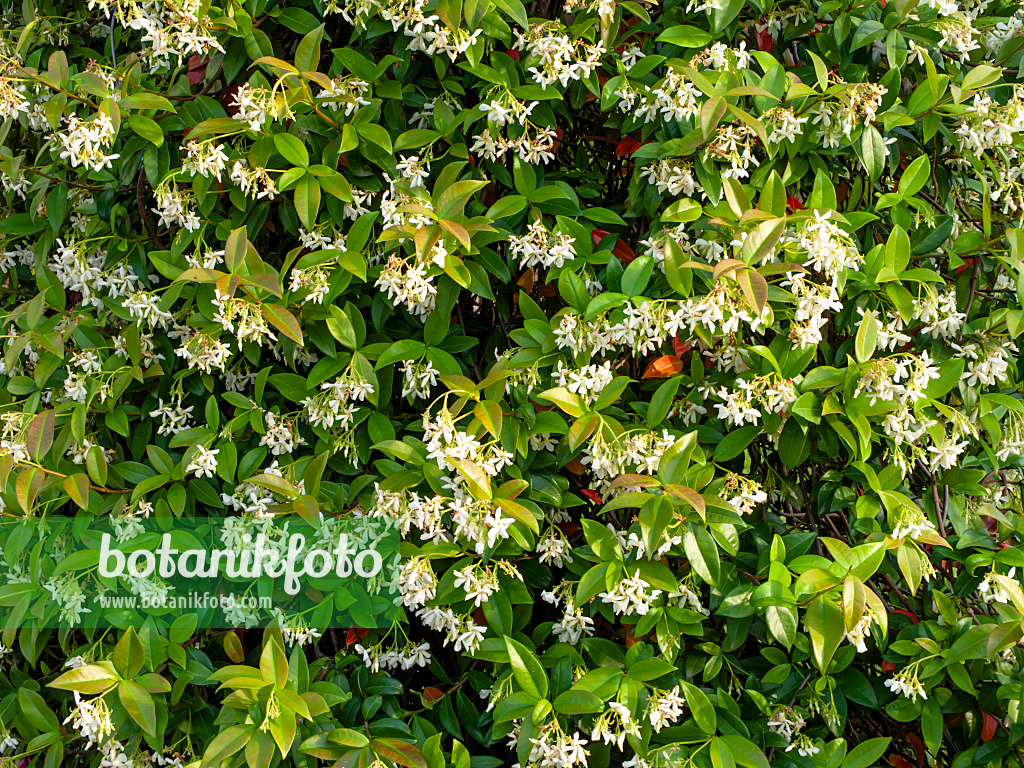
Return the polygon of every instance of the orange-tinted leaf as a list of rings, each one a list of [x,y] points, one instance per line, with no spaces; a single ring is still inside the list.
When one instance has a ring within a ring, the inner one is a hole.
[[[528,293],[532,291],[535,281],[535,270],[531,267],[524,272],[522,276],[517,280],[517,284]]]
[[[651,362],[647,367],[642,377],[643,379],[652,378],[665,378],[681,372],[683,368],[682,360],[676,355],[665,355]]]
[[[444,693],[436,687],[428,687],[424,690],[423,697],[425,701],[430,702],[443,697]]]
[[[231,631],[226,634],[223,639],[225,652],[229,659],[236,664],[244,663],[245,655],[244,649],[237,631]]]

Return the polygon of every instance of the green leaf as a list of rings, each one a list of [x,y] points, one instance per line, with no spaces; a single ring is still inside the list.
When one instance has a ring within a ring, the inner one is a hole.
[[[859,362],[864,363],[871,359],[876,350],[876,343],[878,332],[878,323],[872,311],[865,311],[864,315],[861,321],[856,338],[855,349],[857,358]]]
[[[203,756],[201,768],[217,765],[222,761],[238,752],[258,733],[257,726],[253,725],[233,725],[222,731],[210,742]]]
[[[680,681],[680,686],[684,693],[687,704],[697,725],[705,734],[714,735],[717,731],[717,716],[715,710],[706,694],[691,683]]]
[[[492,401],[480,401],[474,407],[473,414],[495,438],[499,438],[501,430],[503,418],[502,409],[499,403]]]
[[[716,446],[714,452],[715,461],[727,461],[741,454],[753,440],[761,434],[762,428],[756,425],[748,425],[735,429],[730,429],[725,436]]]
[[[669,28],[660,33],[656,39],[657,42],[669,43],[685,48],[700,48],[706,46],[713,38],[709,32],[690,25],[678,25]]]
[[[710,752],[713,768],[735,768],[736,763],[728,743],[719,737],[715,737],[711,739],[710,748]]]
[[[870,768],[883,756],[891,741],[891,737],[879,737],[864,741],[853,748],[841,763],[841,768]]]
[[[510,637],[506,636],[504,638],[515,680],[522,690],[538,700],[546,698],[548,691],[548,678],[534,651]]]
[[[393,150],[391,140],[387,130],[380,125],[371,123],[360,123],[356,125],[356,130],[359,136],[378,146],[388,154],[392,154]]]
[[[237,272],[243,263],[247,253],[249,246],[246,227],[244,226],[232,231],[225,242],[224,257],[225,264],[229,272],[233,273]]]
[[[25,431],[25,445],[30,455],[38,461],[42,459],[53,443],[55,419],[55,411],[51,409],[34,416]]]
[[[316,178],[311,174],[306,173],[297,180],[294,189],[294,202],[297,214],[304,227],[308,230],[312,229],[316,224],[321,201],[321,188]]]
[[[643,293],[653,273],[654,265],[653,259],[647,256],[640,256],[631,262],[624,272],[621,279],[621,287],[623,294],[629,297],[637,296]]]
[[[570,690],[564,692],[554,699],[553,706],[554,710],[560,714],[573,715],[599,713],[605,709],[604,704],[600,698],[593,693],[581,690]]]
[[[290,311],[279,305],[275,304],[264,303],[259,306],[263,317],[272,325],[301,346],[303,345],[303,336],[301,327],[296,318]]]
[[[321,24],[308,32],[298,44],[295,55],[295,68],[300,71],[316,71],[319,66],[321,42],[324,36],[324,25]]]
[[[426,347],[421,341],[410,339],[401,339],[390,345],[380,356],[373,369],[378,370],[402,360],[417,361],[424,354]]]
[[[461,180],[445,188],[436,197],[434,208],[439,218],[444,219],[455,217],[461,218],[465,206],[470,197],[482,189],[488,182],[476,180]]]
[[[781,218],[764,220],[747,234],[741,249],[741,259],[747,264],[756,265],[768,259],[774,254],[776,245],[784,232],[786,221]],[[761,283],[765,282],[762,276]],[[763,290],[767,291],[766,284]]]
[[[306,168],[309,166],[309,155],[308,151],[300,139],[288,133],[279,133],[274,135],[274,144],[277,150],[285,160],[295,166]]]
[[[750,740],[738,734],[727,734],[720,737],[722,741],[728,744],[736,763],[747,768],[769,768],[769,763],[763,752]]]
[[[382,757],[407,768],[426,768],[426,762],[423,756],[415,745],[395,738],[384,738],[382,739],[375,739],[370,742],[369,748]]]
[[[130,680],[123,680],[118,683],[118,696],[121,703],[135,722],[139,724],[145,733],[151,734],[155,732],[157,721],[155,702],[149,692],[138,683]]]
[[[127,123],[134,133],[158,147],[163,145],[164,140],[164,134],[162,129],[156,121],[149,117],[141,115],[130,115],[127,119]]]
[[[528,204],[527,198],[522,195],[506,195],[495,202],[487,211],[486,216],[489,220],[493,220],[512,217],[524,210]]]
[[[122,113],[133,109],[146,110],[150,109],[174,113],[176,111],[171,101],[160,95],[152,93],[136,92],[123,97],[118,102],[118,107]],[[188,138],[192,138],[191,132]]]
[[[859,25],[853,37],[851,51],[855,51],[862,47],[869,45],[885,36],[888,31],[882,23],[874,20],[866,20]]]
[[[661,220],[664,222],[689,222],[694,221],[700,217],[703,213],[701,205],[695,201],[687,198],[683,198],[669,205],[661,214]]]
[[[1002,68],[982,64],[971,66],[967,69],[967,73],[959,86],[964,90],[976,90],[989,85],[1002,77]]]
[[[766,608],[766,621],[768,628],[772,635],[777,641],[788,649],[792,647],[795,641],[798,622],[797,612],[795,608],[784,605],[771,605]]]
[[[571,416],[578,418],[582,416],[587,410],[583,400],[577,395],[570,392],[564,387],[557,387],[545,391],[537,395],[538,399],[543,399],[553,403]]]
[[[529,24],[525,8],[523,4],[520,0],[494,0],[494,4],[504,12],[507,17],[514,21],[524,30],[529,28]]]
[[[403,150],[417,148],[431,143],[443,135],[437,130],[416,128],[404,132],[394,141],[394,151],[399,152]]]
[[[692,567],[704,581],[711,585],[717,585],[720,575],[720,559],[717,546],[714,539],[708,531],[699,525],[691,523],[681,532],[684,549]]]
[[[886,152],[883,138],[875,126],[869,124],[862,133],[860,144],[860,157],[871,181],[878,181],[886,165]]]
[[[60,731],[60,723],[57,717],[51,710],[43,698],[37,692],[25,687],[20,687],[17,696],[19,713],[29,721],[33,727],[43,733]]]
[[[647,426],[653,429],[662,423],[672,407],[676,395],[683,380],[683,376],[675,376],[662,383],[652,397],[647,413]]]
[[[97,694],[105,692],[114,686],[118,679],[110,662],[99,662],[101,663],[87,665],[68,671],[47,685],[62,690],[69,690],[87,694]]]
[[[926,154],[922,154],[907,167],[900,179],[898,190],[899,194],[905,198],[913,196],[923,188],[930,175],[931,169],[929,158]]]
[[[114,649],[112,658],[115,668],[122,677],[129,678],[135,678],[141,670],[145,662],[145,652],[141,642],[134,628],[129,628],[124,633]]]
[[[645,682],[659,678],[676,670],[676,667],[661,659],[655,658],[638,661],[627,670],[627,677],[638,681]]]
[[[814,661],[819,670],[824,673],[845,634],[845,629],[843,615],[838,606],[824,595],[819,595],[808,606],[805,617],[805,626],[811,638]]]

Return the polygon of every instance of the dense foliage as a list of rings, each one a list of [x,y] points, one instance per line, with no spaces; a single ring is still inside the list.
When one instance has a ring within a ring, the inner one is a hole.
[[[1024,10],[1004,0],[801,0],[668,0],[662,6],[624,0],[357,0],[32,0],[0,3],[0,328],[0,511],[34,536],[58,516],[111,517],[128,540],[141,517],[231,516],[239,530],[269,530],[292,515],[325,527],[341,515],[392,518],[402,530],[401,622],[339,627],[332,594],[319,612],[259,614],[239,607],[221,629],[151,616],[131,629],[90,628],[83,595],[100,584],[94,561],[69,543],[10,537],[0,559],[0,745],[5,766],[331,766],[720,768],[1021,765],[1024,613],[1021,484],[1024,423],[1018,344],[1024,320],[1024,184],[1022,173]],[[141,597],[163,588],[153,577],[127,585]]]

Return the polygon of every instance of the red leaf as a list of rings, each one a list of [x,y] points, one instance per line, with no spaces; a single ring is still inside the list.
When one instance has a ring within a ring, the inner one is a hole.
[[[613,253],[623,265],[627,265],[633,261],[636,257],[634,251],[620,239],[616,243],[613,249]]]
[[[756,40],[759,51],[768,52],[772,50],[774,43],[774,36],[767,30],[766,30],[756,32]]]
[[[220,103],[224,106],[229,116],[234,116],[239,111],[239,106],[235,97],[239,89],[239,86],[235,85],[224,90],[224,96],[220,99]]]
[[[631,137],[627,136],[620,141],[616,149],[616,154],[618,159],[631,154],[642,146],[640,142]]]
[[[520,53],[518,49],[510,49],[506,51],[506,54],[512,59],[516,61],[520,61]]]
[[[981,738],[986,742],[992,739],[997,732],[998,722],[995,717],[988,713],[982,712],[983,718],[983,726],[981,734]]]
[[[688,341],[683,340],[678,336],[672,339],[673,347],[676,354],[680,357],[692,348]]]
[[[346,645],[351,645],[364,636],[369,630],[367,629],[352,627],[354,628],[349,628],[346,639]]]
[[[443,697],[444,693],[439,689],[435,687],[428,687],[424,690],[423,697],[425,701],[430,702]]]
[[[652,361],[647,367],[642,377],[643,379],[652,378],[665,378],[681,372],[683,368],[682,360],[677,355],[665,355]]]
[[[199,84],[205,78],[207,66],[210,58],[197,55],[192,55],[189,60],[187,75],[189,81],[192,86]]]
[[[888,760],[894,768],[913,768],[913,765],[906,759],[899,755],[889,755]]]
[[[581,530],[581,526],[577,523],[569,521],[569,522],[558,523],[557,526],[566,538],[573,536],[576,533]]]
[[[969,267],[973,268],[975,264],[976,257],[970,256],[964,259],[964,264],[963,264],[955,269],[955,274],[959,275],[965,270]]]
[[[925,764],[926,753],[923,741],[919,734],[911,732],[906,736],[914,748],[918,764],[918,768],[924,768]]]
[[[893,609],[892,613],[897,613],[905,616],[909,618],[916,625],[920,623],[919,618],[914,614],[904,609]]]
[[[617,239],[612,251],[613,253],[623,265],[627,265],[636,258],[634,251],[621,239]],[[605,230],[596,229],[591,231],[592,240],[595,246],[611,233]]]
[[[887,661],[882,660],[881,665],[881,670],[884,672],[889,672],[895,670],[896,666],[895,662]]]
[[[787,197],[787,205],[792,211],[799,210],[803,210],[804,206],[798,199],[791,195]]]
[[[603,502],[601,496],[597,492],[590,489],[583,489],[581,492],[584,496],[592,501],[597,504],[602,504]]]

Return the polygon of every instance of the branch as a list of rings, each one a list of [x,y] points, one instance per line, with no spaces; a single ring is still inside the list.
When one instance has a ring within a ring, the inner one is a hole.
[[[143,184],[145,177],[145,173],[144,169],[140,169],[136,189],[136,196],[138,211],[146,227],[149,234],[157,248],[162,250],[164,246],[149,217],[143,195]]]

